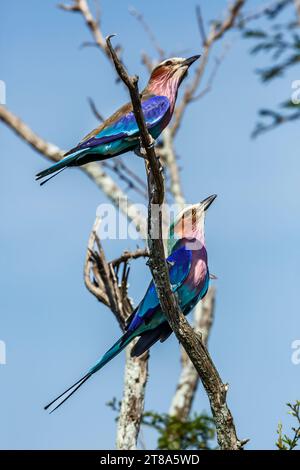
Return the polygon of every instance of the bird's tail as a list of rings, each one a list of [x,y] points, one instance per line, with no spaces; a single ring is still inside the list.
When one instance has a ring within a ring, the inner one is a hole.
[[[56,163],[45,170],[42,171],[35,175],[36,182],[37,181],[51,175],[53,176],[51,176],[40,183],[41,186],[58,174],[66,168],[70,166],[74,165],[78,157],[82,152],[82,150],[79,150],[66,156]]]
[[[128,335],[129,334],[125,333],[103,356],[83,377],[76,382],[70,387],[44,407],[45,411],[58,402],[58,404],[52,409],[50,413],[54,411],[58,408],[74,394],[94,373],[101,369],[116,356],[133,340],[136,335],[132,334]]]

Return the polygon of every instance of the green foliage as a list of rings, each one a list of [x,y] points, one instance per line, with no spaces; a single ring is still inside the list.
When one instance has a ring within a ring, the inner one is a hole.
[[[271,20],[275,18],[283,11],[285,7],[293,2],[293,0],[282,0],[275,3],[273,4],[275,5],[271,5],[265,10],[265,14],[267,18]]]
[[[298,444],[300,440],[300,401],[296,401],[296,403],[292,405],[291,403],[287,403],[288,408],[290,409],[289,414],[295,418],[297,423],[297,427],[291,427],[294,434],[292,438],[283,433],[283,428],[281,423],[278,424],[277,432],[278,436],[278,441],[277,439],[276,445],[279,450],[293,450]]]
[[[166,414],[159,414],[155,412],[146,412],[143,417],[143,424],[155,429],[158,433],[157,449],[176,450],[208,450],[212,449],[211,445],[215,437],[215,427],[213,419],[205,414],[196,414],[184,421]]]
[[[165,413],[160,414],[152,411],[144,413],[141,424],[156,430],[158,434],[157,449],[174,450],[209,450],[213,449],[213,443],[216,434],[214,420],[204,413],[200,414],[194,413],[193,417],[183,421],[175,417],[172,417]],[[119,414],[121,407],[121,402],[114,398],[105,404],[114,411]],[[117,416],[116,421],[119,420]]]
[[[283,0],[275,2],[268,8],[262,9],[262,12],[254,15],[255,23],[255,27],[249,27],[247,21],[241,22],[240,27],[243,37],[255,43],[250,50],[251,55],[264,54],[270,63],[256,71],[263,83],[268,83],[283,76],[286,71],[300,63],[300,45],[299,20],[293,0]],[[278,105],[278,110],[262,109],[259,112],[260,118],[251,136],[256,137],[265,132],[276,128],[284,123],[294,121],[300,118],[299,106],[294,104],[289,100],[283,105]],[[287,13],[284,17],[279,15],[283,12]],[[261,23],[261,19],[268,20]],[[287,112],[281,112],[283,108]]]
[[[243,33],[243,37],[245,38],[249,38],[253,39],[258,38],[260,39],[265,38],[267,37],[267,33],[265,31],[259,30],[245,30]]]
[[[295,104],[290,100],[288,100],[279,106],[284,109],[290,112],[286,113],[283,113],[280,108],[277,112],[269,109],[262,109],[258,111],[260,117],[270,120],[265,122],[257,122],[256,126],[251,135],[254,138],[260,134],[275,128],[279,125],[288,122],[294,121],[300,119],[300,104]]]
[[[291,32],[290,28],[286,25],[275,25],[270,32],[262,30],[245,30],[242,37],[256,40],[256,44],[251,48],[250,53],[254,55],[263,52],[271,56],[271,60],[276,62],[280,58],[284,56],[282,61],[262,69],[257,70],[257,72],[263,82],[266,82],[283,75],[286,70],[292,66],[298,64],[300,60],[300,37],[296,31]],[[294,25],[298,28],[298,24]],[[276,30],[280,28],[280,32]]]

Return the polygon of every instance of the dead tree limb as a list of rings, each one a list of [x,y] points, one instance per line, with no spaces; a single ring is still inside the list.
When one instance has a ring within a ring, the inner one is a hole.
[[[182,349],[181,361],[182,367],[176,390],[172,400],[169,412],[170,416],[175,416],[180,420],[186,420],[190,413],[199,381],[199,376],[194,366],[183,348]],[[206,347],[210,333],[214,315],[215,293],[215,287],[210,287],[207,294],[204,299],[197,304],[194,313],[194,330],[196,334],[200,334]]]
[[[121,449],[126,449],[127,444],[131,450],[135,448],[142,414],[138,409],[136,415],[132,411],[132,400],[140,401],[142,407],[144,402],[144,398],[147,374],[147,355],[143,356],[140,360],[132,360],[127,353],[128,363],[125,368],[133,374],[134,379],[129,375],[124,391],[124,402],[121,407],[121,415],[123,418],[120,422],[127,423],[127,427],[123,429],[118,424],[117,441]],[[146,236],[146,225],[144,217],[138,212],[135,206],[127,197],[111,177],[107,175],[100,164],[96,163],[89,163],[81,168],[111,201],[115,205],[132,221],[144,239]],[[27,125],[4,106],[0,106],[0,120],[10,128],[36,151],[53,162],[59,161],[65,152],[55,145],[44,140],[34,132]],[[93,283],[89,277],[90,269],[86,264],[91,262],[90,257],[86,260],[85,269],[85,283],[90,292],[111,309],[106,290],[101,287],[101,279],[94,266],[95,280],[99,282]],[[115,310],[115,314],[121,327],[125,325],[120,321],[119,311]],[[117,292],[115,281],[113,276],[111,280],[113,288]],[[91,246],[95,232],[93,229],[89,243]],[[139,373],[140,375],[139,383],[136,383],[136,378]],[[126,440],[122,440],[120,436],[126,436]],[[114,275],[111,270],[110,276]],[[131,387],[126,388],[127,385]]]
[[[129,272],[127,264],[130,259],[134,259],[146,255],[145,251],[140,250],[134,253],[125,252],[121,257],[107,263],[99,235],[99,231],[101,220],[97,217],[89,238],[86,258],[84,270],[84,279],[87,288],[97,299],[111,310],[116,318],[122,331],[124,331],[126,322],[133,310],[127,291],[128,272]],[[135,344],[135,340],[126,350],[126,359],[124,383],[124,392],[118,422],[116,444],[118,449],[124,449],[131,450],[135,449],[144,408],[145,389],[148,375],[148,353],[143,354],[140,358],[131,358],[131,351]],[[120,280],[118,275],[120,266],[123,262],[124,267]]]
[[[235,0],[233,4],[229,8],[228,14],[222,23],[218,23],[214,22],[211,27],[209,34],[207,36],[204,32],[203,22],[200,7],[198,6],[196,10],[197,19],[203,44],[203,50],[201,59],[197,68],[193,79],[186,87],[181,101],[177,106],[174,112],[174,120],[171,129],[171,135],[174,137],[179,128],[185,111],[187,106],[193,99],[203,76],[210,53],[212,45],[218,40],[223,37],[224,34],[233,27],[235,21],[239,13],[245,2],[245,0]]]
[[[114,205],[116,205],[129,220],[133,222],[137,230],[141,235],[142,238],[146,238],[146,224],[144,218],[137,209],[134,203],[130,201],[126,195],[116,183],[103,169],[100,163],[88,163],[79,169],[87,175],[108,198]],[[37,134],[26,124],[5,106],[0,105],[0,120],[5,124],[36,151],[53,162],[59,161],[65,152],[55,145],[43,139]]]
[[[98,11],[98,18],[94,18],[94,17],[89,7],[87,0],[73,0],[72,4],[66,4],[62,3],[57,6],[65,11],[77,13],[81,14],[87,26],[91,33],[96,45],[107,57],[110,61],[110,56],[106,44],[105,39],[102,33],[100,26],[100,11]]]
[[[135,117],[139,128],[141,139],[141,144],[146,154],[146,165],[148,184],[149,201],[148,212],[148,229],[149,265],[162,309],[172,329],[183,346],[196,369],[200,377],[209,399],[216,426],[218,441],[221,449],[240,450],[245,442],[240,441],[237,437],[233,418],[226,402],[228,386],[223,383],[202,339],[193,330],[180,310],[177,300],[171,289],[167,264],[165,258],[164,247],[162,237],[162,215],[161,206],[164,200],[164,185],[159,162],[156,156],[152,138],[147,129],[142,111],[140,97],[137,84],[138,80],[137,76],[130,77],[120,61],[111,44],[109,36],[106,40],[118,74],[127,87],[131,98]]]

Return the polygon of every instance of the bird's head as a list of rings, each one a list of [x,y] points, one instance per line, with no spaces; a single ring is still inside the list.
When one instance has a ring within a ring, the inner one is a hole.
[[[196,55],[189,58],[182,58],[176,57],[164,60],[154,68],[152,72],[147,86],[147,90],[151,93],[167,96],[170,99],[176,98],[178,88],[182,81],[187,75],[189,67],[198,59],[200,58],[200,55]]]
[[[168,253],[170,253],[179,239],[186,239],[191,241],[189,249],[196,250],[200,248],[205,244],[204,231],[205,213],[217,196],[215,195],[211,195],[202,201],[196,204],[188,206],[181,211],[177,216],[173,224],[170,225],[168,241]]]

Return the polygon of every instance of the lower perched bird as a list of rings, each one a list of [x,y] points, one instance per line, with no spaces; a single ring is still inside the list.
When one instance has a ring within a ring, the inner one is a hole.
[[[40,184],[43,184],[64,169],[73,166],[80,166],[89,162],[103,160],[134,150],[138,151],[140,146],[139,135],[139,129],[133,111],[132,102],[123,106],[99,126],[82,139],[80,143],[65,154],[62,160],[36,175],[36,181],[53,174],[52,176]],[[151,74],[148,84],[141,94],[141,104],[147,128],[154,139],[158,137],[170,121],[174,110],[178,88],[182,81],[186,77],[188,69],[200,56],[196,55],[189,58],[173,58],[165,60],[155,67]]]
[[[205,247],[204,226],[205,212],[217,196],[212,195],[201,202],[189,207],[181,212],[169,229],[168,248],[169,255],[167,259],[169,270],[169,274],[172,291],[176,292],[181,309],[186,316],[197,303],[201,299],[206,295],[209,284],[209,273],[207,261],[207,252]],[[139,356],[149,349],[158,340],[163,341],[168,338],[172,331],[162,311],[153,281],[152,280],[143,299],[131,315],[128,321],[125,334],[112,346],[94,366],[79,380],[45,407],[47,409],[58,401],[53,411],[63,404],[74,392],[96,372],[122,351],[134,338],[140,337],[132,351],[132,356]]]

